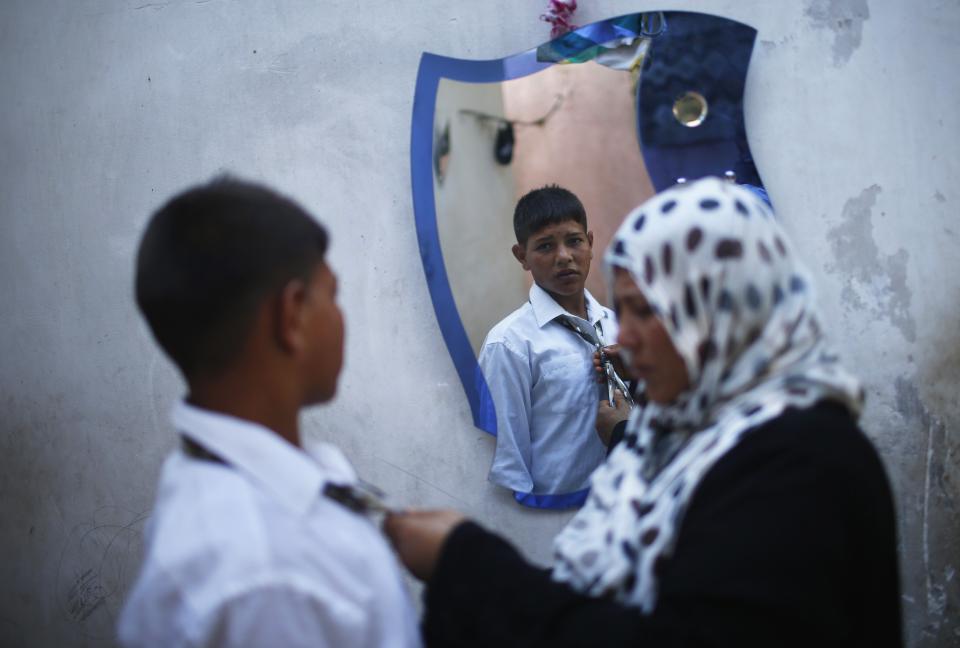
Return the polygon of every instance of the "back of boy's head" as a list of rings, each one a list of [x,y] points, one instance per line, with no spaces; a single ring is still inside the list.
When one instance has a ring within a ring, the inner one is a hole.
[[[514,231],[519,245],[525,245],[530,236],[546,226],[572,220],[579,223],[587,230],[586,212],[580,200],[572,192],[554,184],[530,191],[519,200],[514,210]]]
[[[308,279],[326,252],[328,238],[325,229],[293,201],[263,186],[230,178],[219,178],[175,196],[152,216],[138,250],[135,287],[137,303],[157,340],[189,380],[200,375],[216,375],[226,368],[241,352],[261,302],[293,278]]]

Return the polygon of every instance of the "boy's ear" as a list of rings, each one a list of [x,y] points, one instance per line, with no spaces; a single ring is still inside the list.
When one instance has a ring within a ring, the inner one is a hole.
[[[594,236],[592,231],[587,231],[586,233],[586,237],[591,248],[592,249],[593,244],[594,240]]]
[[[290,280],[284,285],[275,298],[274,332],[277,344],[284,352],[295,354],[305,347],[306,340],[304,329],[304,307],[308,294],[308,288],[305,281],[299,278]]]
[[[518,243],[513,245],[511,249],[514,256],[518,262],[520,262],[524,270],[530,270],[526,262],[526,249],[525,245],[521,245]]]

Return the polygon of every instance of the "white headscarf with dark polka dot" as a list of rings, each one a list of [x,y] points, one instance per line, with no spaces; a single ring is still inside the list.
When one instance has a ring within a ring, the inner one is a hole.
[[[664,191],[633,211],[621,226],[605,256],[605,269],[611,286],[614,266],[627,269],[662,323],[686,365],[691,387],[668,406],[654,403],[632,413],[624,440],[593,475],[588,502],[555,540],[554,578],[590,595],[610,597],[650,613],[656,605],[658,565],[670,557],[685,509],[702,478],[748,431],[780,415],[788,407],[806,408],[825,398],[845,405],[856,417],[862,408],[863,392],[857,380],[839,366],[837,356],[827,348],[817,316],[810,276],[795,257],[785,234],[766,205],[751,192],[723,180],[710,178]]]

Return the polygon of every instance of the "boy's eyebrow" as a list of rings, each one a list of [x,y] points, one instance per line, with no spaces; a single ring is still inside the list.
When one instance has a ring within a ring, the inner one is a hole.
[[[547,235],[536,236],[532,237],[533,242],[536,243],[551,241],[556,237],[552,234],[545,234]]]

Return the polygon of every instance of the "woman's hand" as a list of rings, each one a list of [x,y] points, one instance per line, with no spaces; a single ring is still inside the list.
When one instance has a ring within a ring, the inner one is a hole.
[[[626,403],[622,392],[618,389],[614,391],[614,403],[612,404],[604,400],[599,402],[596,420],[596,430],[599,437],[604,446],[609,447],[612,434],[614,427],[619,423],[629,418],[631,410],[630,406]]]
[[[388,514],[383,523],[383,529],[397,553],[401,561],[414,576],[422,581],[427,581],[431,578],[444,542],[454,528],[466,519],[462,514],[453,510],[428,510],[424,511],[396,512]]]

